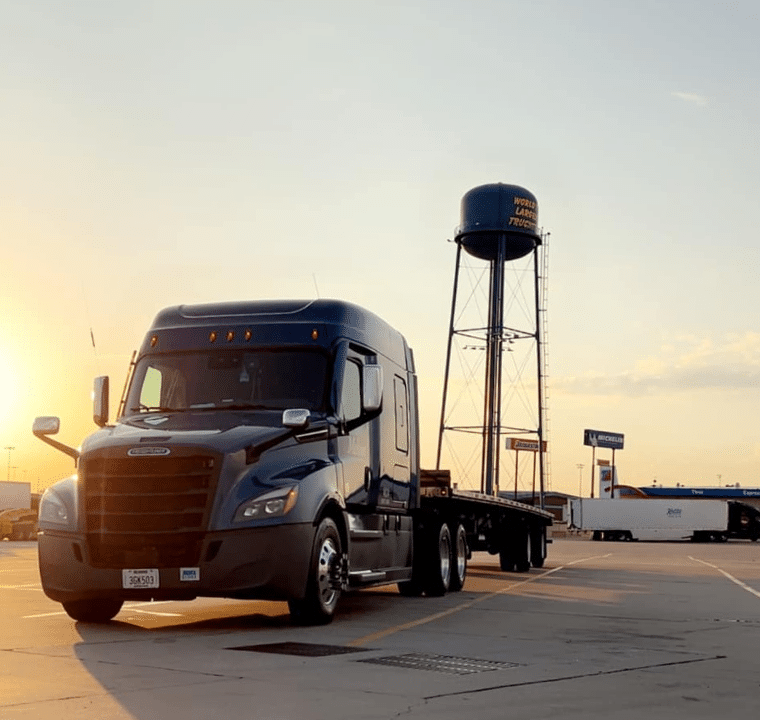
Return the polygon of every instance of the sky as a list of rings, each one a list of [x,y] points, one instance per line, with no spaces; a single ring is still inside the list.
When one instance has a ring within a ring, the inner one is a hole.
[[[30,482],[37,491],[74,472],[72,460],[31,436],[34,416],[60,416],[60,441],[76,446],[92,431],[91,380],[110,375],[114,413],[131,357],[157,312],[168,305],[241,299],[335,297],[364,305],[400,329],[415,350],[421,397],[423,466],[434,465],[455,257],[454,237],[462,195],[475,186],[499,181],[525,187],[538,198],[540,227],[549,234],[546,313],[551,490],[589,495],[592,454],[583,444],[584,428],[623,433],[626,445],[615,457],[620,483],[760,486],[757,406],[760,398],[759,235],[760,218],[760,10],[756,2],[540,0],[534,2],[429,0],[387,1],[92,1],[0,0],[0,243],[0,478]]]

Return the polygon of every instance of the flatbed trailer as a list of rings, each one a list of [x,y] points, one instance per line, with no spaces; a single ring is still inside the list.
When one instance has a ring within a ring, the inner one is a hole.
[[[80,451],[50,438],[60,429],[58,417],[37,418],[33,433],[76,460],[78,474],[48,489],[39,503],[39,561],[43,591],[78,621],[105,622],[116,616],[125,600],[190,599],[201,596],[287,600],[294,621],[305,624],[330,622],[342,591],[397,583],[401,594],[434,596],[462,589],[473,549],[499,554],[502,570],[524,572],[544,564],[551,514],[539,508],[482,493],[456,489],[447,470],[420,471],[418,393],[413,354],[402,335],[371,312],[347,302],[322,299],[256,301],[167,308],[158,314],[137,354],[115,423],[108,420],[108,378],[96,378],[94,418],[100,429],[84,441]]]

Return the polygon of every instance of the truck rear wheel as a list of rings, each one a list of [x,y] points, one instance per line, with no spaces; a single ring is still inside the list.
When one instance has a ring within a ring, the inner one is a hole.
[[[463,587],[465,582],[467,569],[467,556],[468,552],[467,543],[466,532],[463,526],[460,524],[455,526],[451,525],[449,529],[453,540],[451,546],[451,575],[449,589],[451,591],[460,591]]]
[[[429,536],[426,556],[425,571],[426,576],[424,586],[425,594],[429,596],[442,596],[449,590],[451,579],[451,561],[452,547],[451,535],[447,524],[443,522],[437,526],[437,532]]]
[[[424,587],[421,581],[413,578],[408,581],[402,581],[397,584],[399,592],[402,596],[411,597],[418,597],[422,595],[424,591]]]
[[[341,541],[338,529],[334,521],[329,518],[323,518],[316,533],[305,597],[288,601],[291,617],[297,624],[304,625],[328,624],[332,619],[340,596],[340,590],[335,587],[335,574],[341,561]]]
[[[123,606],[123,601],[118,599],[107,599],[76,600],[66,601],[62,603],[64,609],[71,618],[77,621],[92,623],[106,623],[112,620],[116,616]]]

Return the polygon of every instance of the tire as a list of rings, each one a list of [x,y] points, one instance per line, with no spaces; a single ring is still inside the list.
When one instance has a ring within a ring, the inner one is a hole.
[[[116,616],[123,606],[123,601],[119,599],[107,599],[80,600],[66,601],[62,603],[64,609],[71,618],[77,621],[91,623],[105,623],[109,622]]]
[[[428,537],[426,560],[424,564],[425,572],[424,591],[427,596],[443,596],[449,590],[451,579],[451,551],[452,542],[448,525],[444,521],[434,527],[438,531]]]
[[[534,568],[543,568],[546,556],[546,533],[545,528],[541,527],[531,533],[531,546],[530,559],[531,563]]]
[[[499,551],[500,569],[505,572],[514,572],[515,568],[515,560],[513,548],[510,546],[504,545]]]
[[[466,533],[464,526],[460,525],[448,527],[452,538],[451,549],[451,574],[449,586],[449,591],[460,591],[463,587],[465,582],[467,570],[467,561],[468,551]],[[452,532],[452,527],[456,528]]]
[[[418,597],[422,595],[424,591],[424,587],[421,581],[414,579],[407,581],[399,582],[397,585],[399,593],[403,596],[408,597]]]
[[[530,555],[530,536],[528,530],[519,530],[514,537],[516,551],[515,564],[515,572],[524,573],[529,571],[531,566]]]
[[[334,520],[325,517],[320,523],[316,532],[305,596],[301,599],[288,600],[288,604],[292,620],[300,625],[321,625],[329,623],[333,618],[341,592],[333,586],[333,574],[341,561],[342,553],[340,534]]]
[[[426,537],[425,530],[415,523],[413,535],[412,576],[409,580],[399,582],[398,587],[399,593],[406,597],[418,597],[424,594],[425,586],[425,570],[428,559],[426,555],[425,539]]]

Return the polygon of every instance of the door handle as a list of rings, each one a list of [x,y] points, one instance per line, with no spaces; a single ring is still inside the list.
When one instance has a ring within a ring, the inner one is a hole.
[[[364,489],[368,492],[370,488],[372,477],[371,467],[365,467],[364,478]]]

